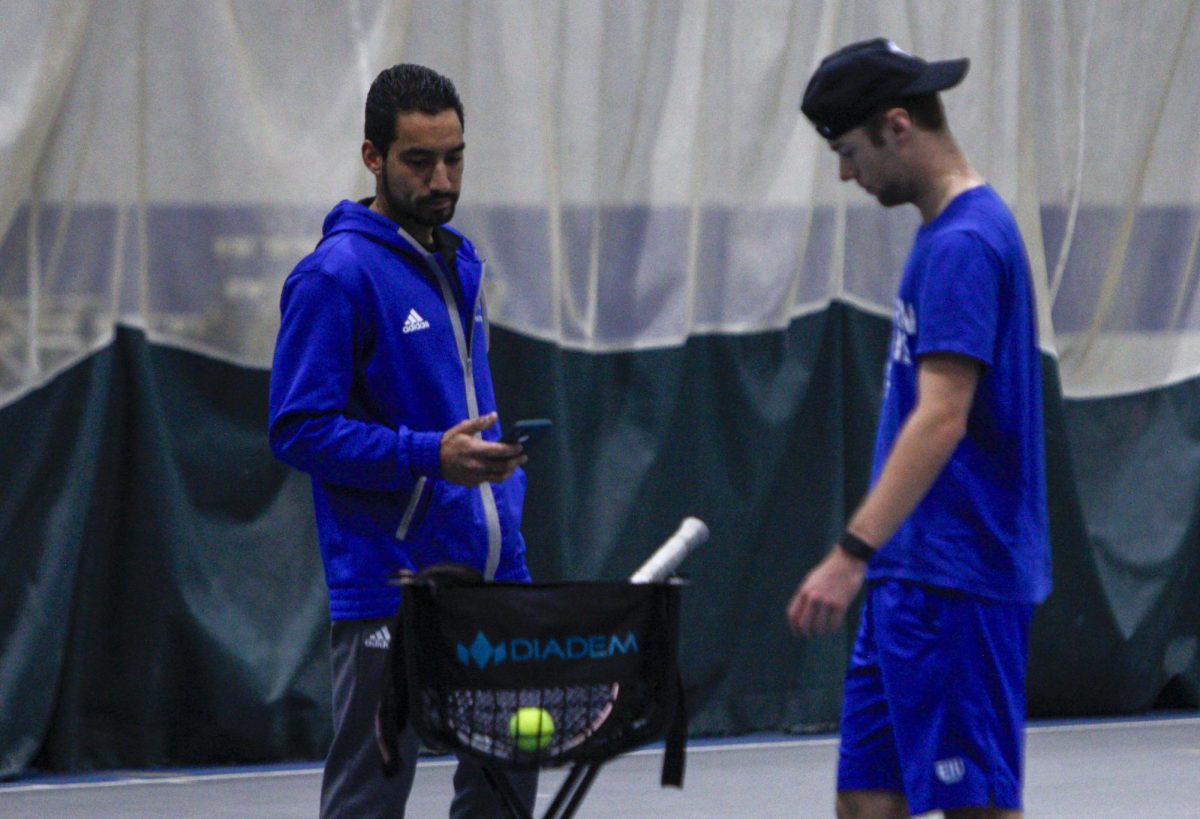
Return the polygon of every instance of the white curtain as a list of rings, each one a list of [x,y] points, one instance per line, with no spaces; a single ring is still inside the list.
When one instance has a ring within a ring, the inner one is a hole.
[[[490,259],[492,318],[507,327],[575,349],[606,350],[679,344],[691,334],[762,331],[840,299],[886,315],[916,219],[913,208],[885,211],[854,187],[838,183],[832,154],[797,112],[806,79],[821,56],[847,42],[883,34],[922,57],[971,57],[967,81],[945,96],[951,125],[966,152],[1019,214],[1040,288],[1044,347],[1057,353],[1068,397],[1140,391],[1200,374],[1200,143],[1200,13],[1198,0],[794,0],[356,0],[301,3],[279,0],[1,0],[0,19],[0,402],[10,402],[108,341],[117,322],[144,327],[153,338],[255,366],[269,367],[281,280],[318,237],[322,215],[337,199],[367,197],[373,189],[359,158],[364,93],[377,71],[401,60],[427,64],[454,79],[466,104],[467,174],[458,223]]]

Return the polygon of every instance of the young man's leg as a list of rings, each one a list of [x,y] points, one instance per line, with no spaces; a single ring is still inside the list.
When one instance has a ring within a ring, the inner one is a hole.
[[[868,587],[857,634],[845,680],[841,723],[836,810],[838,819],[905,819],[909,816],[889,710],[877,656],[872,588]]]
[[[843,791],[837,795],[836,812],[837,819],[908,819],[910,815],[907,808],[907,801],[902,793],[879,791]]]
[[[890,711],[905,793],[913,816],[941,809],[951,817],[1020,815],[1021,803],[1025,706],[1025,671],[1031,606],[983,599],[909,582],[889,581],[878,584],[872,599],[879,665]]]
[[[331,658],[333,681],[334,737],[326,759],[321,794],[321,819],[369,819],[373,817],[403,817],[405,804],[413,783],[420,742],[411,728],[400,736],[400,771],[390,778],[383,775],[383,759],[375,738],[375,716],[387,676],[391,621],[387,619],[334,621],[331,631]]]

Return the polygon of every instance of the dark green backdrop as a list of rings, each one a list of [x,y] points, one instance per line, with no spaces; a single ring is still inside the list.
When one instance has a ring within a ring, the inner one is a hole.
[[[112,345],[0,412],[0,776],[15,776],[32,767],[57,770],[319,758],[329,737],[327,627],[324,593],[306,478],[273,462],[265,441],[268,374],[149,343],[140,331],[121,328]],[[679,349],[584,355],[494,328],[491,347],[503,418],[550,416],[556,432],[533,453],[525,529],[533,572],[541,579],[623,578],[688,514],[708,522],[712,541],[687,562],[681,657],[696,735],[833,729],[850,633],[806,643],[790,636],[782,612],[797,582],[826,549],[865,487],[888,327],[885,320],[837,304],[780,332],[694,338]],[[1034,716],[1127,713],[1156,707],[1200,708],[1200,546],[1196,542],[1200,489],[1200,384],[1192,382],[1137,396],[1062,403],[1053,360],[1046,358],[1047,437],[1056,589],[1034,622],[1029,703]]]

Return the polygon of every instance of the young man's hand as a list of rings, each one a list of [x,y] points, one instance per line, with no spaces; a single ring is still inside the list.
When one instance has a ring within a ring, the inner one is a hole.
[[[482,440],[477,434],[495,425],[498,416],[494,412],[475,419],[467,419],[452,427],[443,434],[440,447],[441,476],[450,482],[466,486],[477,486],[483,483],[499,483],[511,476],[516,469],[528,460],[520,444],[507,444]]]
[[[787,611],[787,619],[793,631],[801,636],[810,637],[835,631],[840,625],[849,606],[862,586],[866,570],[866,563],[850,555],[836,545],[828,556],[807,575],[791,599]]]

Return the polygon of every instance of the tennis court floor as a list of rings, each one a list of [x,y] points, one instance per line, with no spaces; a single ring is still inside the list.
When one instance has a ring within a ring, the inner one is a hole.
[[[1200,818],[1200,716],[1192,714],[1146,718],[1032,723],[1027,734],[1026,816],[1036,819]],[[722,817],[764,819],[831,816],[837,737],[794,738],[770,735],[728,741],[696,740],[689,743],[685,787],[681,790],[659,788],[660,750],[650,748],[612,760],[601,771],[577,816],[661,819]],[[320,779],[319,764],[227,769],[115,772],[85,776],[39,776],[0,785],[0,816],[15,819],[214,817],[305,819],[315,818]],[[446,816],[451,790],[453,759],[429,758],[420,762],[407,816],[417,818]],[[565,772],[554,770],[543,772],[537,811],[543,811]]]

